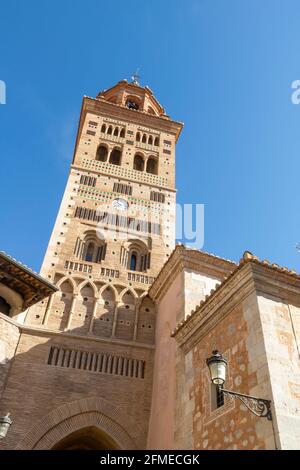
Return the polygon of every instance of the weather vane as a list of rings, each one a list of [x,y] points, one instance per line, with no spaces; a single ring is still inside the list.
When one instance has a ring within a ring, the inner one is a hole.
[[[138,74],[139,70],[138,68],[134,74],[133,74],[131,78],[132,78],[132,83],[138,85],[139,85],[139,83],[140,75]]]

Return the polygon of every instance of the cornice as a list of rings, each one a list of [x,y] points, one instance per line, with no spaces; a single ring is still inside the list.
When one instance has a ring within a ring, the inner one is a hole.
[[[158,300],[163,297],[163,296],[176,277],[179,272],[188,269],[198,272],[205,273],[210,276],[214,276],[218,279],[222,280],[232,272],[236,267],[236,263],[233,262],[202,251],[187,248],[183,245],[177,245],[168,260],[162,268],[153,284],[150,288],[149,295],[153,300]]]
[[[128,122],[129,121],[141,125],[144,121],[144,125],[149,127],[156,128],[160,131],[164,130],[165,131],[174,133],[176,136],[176,142],[183,127],[183,123],[161,116],[152,115],[138,110],[132,110],[118,104],[109,102],[102,98],[83,97],[83,101],[86,111],[99,111],[103,114],[107,113],[108,118],[115,116],[119,118],[122,116],[123,120]]]

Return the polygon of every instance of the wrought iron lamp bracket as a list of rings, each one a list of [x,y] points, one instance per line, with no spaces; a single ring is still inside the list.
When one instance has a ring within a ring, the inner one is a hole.
[[[271,401],[269,400],[256,397],[239,393],[224,389],[224,388],[220,387],[220,388],[225,396],[228,396],[234,399],[239,399],[251,412],[257,416],[261,417],[265,417],[269,420],[272,421],[271,405]]]

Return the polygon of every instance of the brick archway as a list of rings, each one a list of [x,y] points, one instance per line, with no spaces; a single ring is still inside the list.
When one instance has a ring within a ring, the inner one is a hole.
[[[143,434],[137,423],[127,416],[124,412],[107,401],[101,398],[92,397],[65,404],[55,409],[35,424],[18,444],[15,449],[20,450],[32,450],[30,449],[43,450],[52,449],[57,443],[72,433],[86,427],[93,426],[105,433],[113,440],[118,448],[123,449],[139,449],[143,448]]]

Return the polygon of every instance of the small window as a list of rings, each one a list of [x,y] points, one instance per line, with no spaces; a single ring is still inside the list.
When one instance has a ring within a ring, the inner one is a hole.
[[[146,172],[152,174],[157,174],[157,161],[155,159],[151,158],[149,158],[147,162]]]
[[[221,388],[215,385],[216,384],[211,384],[211,409],[212,411],[223,406],[224,404],[224,394]]]
[[[113,149],[110,155],[109,162],[112,164],[116,165],[120,165],[121,163],[121,151],[117,149]]]
[[[96,160],[104,162],[107,160],[108,151],[106,147],[104,145],[100,145],[97,150],[96,159]]]
[[[90,262],[94,261],[93,260],[94,248],[94,243],[90,242],[88,245],[85,258],[85,261]]]
[[[134,160],[134,169],[138,171],[143,171],[144,169],[144,160],[142,156],[140,155],[135,155]]]
[[[136,271],[137,261],[137,257],[135,253],[133,253],[131,254],[130,263],[130,270],[132,271]]]

